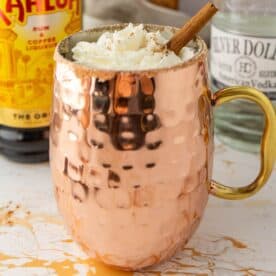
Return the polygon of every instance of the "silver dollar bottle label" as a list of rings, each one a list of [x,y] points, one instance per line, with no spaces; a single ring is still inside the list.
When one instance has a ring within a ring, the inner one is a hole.
[[[249,86],[254,87],[264,92],[272,99],[276,100],[276,38],[258,37],[248,36],[240,34],[231,33],[221,30],[214,26],[212,26],[211,51],[211,69],[212,81],[215,86],[219,88],[227,86]]]

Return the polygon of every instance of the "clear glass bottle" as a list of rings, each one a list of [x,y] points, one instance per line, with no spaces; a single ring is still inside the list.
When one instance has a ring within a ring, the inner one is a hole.
[[[212,22],[211,49],[211,72],[212,84],[214,91],[227,86],[237,86],[242,85],[255,87],[264,92],[270,98],[276,110],[276,0],[221,0],[216,3],[219,7],[221,12],[217,13]],[[239,100],[228,104],[216,110],[216,131],[218,138],[227,144],[240,150],[252,152],[258,152],[264,125],[264,119],[261,111],[254,103]]]

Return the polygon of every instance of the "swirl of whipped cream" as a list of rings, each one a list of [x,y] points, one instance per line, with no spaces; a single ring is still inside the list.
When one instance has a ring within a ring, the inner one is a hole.
[[[120,70],[144,70],[162,68],[173,66],[181,63],[192,58],[195,54],[195,49],[188,47],[183,47],[178,57],[173,51],[168,50],[165,46],[168,41],[173,35],[169,30],[162,32],[147,32],[142,24],[137,26],[130,23],[127,27],[119,31],[103,33],[97,41],[92,43],[83,41],[77,43],[77,44],[72,50],[74,60],[78,63],[97,69]]]

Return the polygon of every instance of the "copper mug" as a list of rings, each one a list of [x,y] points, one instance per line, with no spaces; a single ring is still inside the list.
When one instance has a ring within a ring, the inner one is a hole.
[[[121,29],[126,25],[115,25],[107,27],[101,27],[75,34],[65,39],[58,45],[55,56],[56,63],[54,97],[51,128],[50,149],[51,168],[55,187],[55,193],[59,208],[74,238],[90,256],[106,264],[125,270],[135,270],[158,263],[170,257],[187,243],[200,223],[208,198],[209,194],[226,199],[243,199],[255,194],[267,181],[273,169],[275,158],[275,115],[274,110],[268,99],[261,93],[253,88],[235,87],[224,89],[212,95],[208,81],[207,50],[205,43],[199,37],[191,43],[197,52],[193,59],[171,68],[142,71],[118,71],[93,69],[74,63],[72,59],[71,49],[79,41],[95,41],[103,32]],[[261,168],[256,180],[246,187],[234,188],[220,184],[212,180],[212,170],[214,146],[213,117],[213,108],[233,99],[247,99],[255,102],[263,109],[266,120],[266,126],[261,148]],[[146,25],[146,29],[153,31],[164,30],[162,26]]]

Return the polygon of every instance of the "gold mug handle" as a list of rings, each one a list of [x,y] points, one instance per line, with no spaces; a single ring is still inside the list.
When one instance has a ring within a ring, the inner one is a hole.
[[[244,99],[252,101],[259,105],[262,109],[265,115],[266,124],[261,144],[261,167],[258,176],[252,183],[247,186],[235,188],[233,187],[225,186],[215,181],[211,181],[210,186],[210,193],[217,197],[225,199],[236,200],[248,198],[258,192],[265,184],[269,178],[273,170],[276,157],[276,146],[274,145],[276,142],[276,117],[274,109],[268,98],[262,93],[256,89],[247,87],[232,87],[224,89],[217,92],[213,95],[212,104],[214,106],[218,106],[235,99]]]

